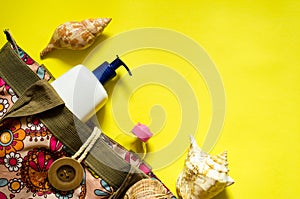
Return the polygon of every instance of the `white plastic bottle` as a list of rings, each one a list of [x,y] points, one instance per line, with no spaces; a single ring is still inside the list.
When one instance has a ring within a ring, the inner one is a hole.
[[[129,69],[122,60],[118,57],[111,63],[105,62],[98,67],[92,72],[83,65],[77,65],[54,81],[51,84],[62,99],[67,107],[71,111],[81,120],[85,122],[93,115],[106,103],[107,99],[107,93],[103,85],[103,84],[117,75],[115,71],[119,66],[123,65],[131,76],[131,73]]]

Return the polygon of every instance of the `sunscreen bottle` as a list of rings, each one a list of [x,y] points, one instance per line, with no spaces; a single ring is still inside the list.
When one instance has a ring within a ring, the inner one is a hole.
[[[103,85],[109,80],[116,76],[115,70],[120,66],[124,66],[130,75],[132,75],[129,69],[123,61],[117,56],[117,57],[111,64],[106,61],[98,67],[92,72],[83,65],[78,65],[74,67],[52,82],[51,84],[62,99],[65,103],[66,107],[81,120],[85,122],[91,117],[106,103],[108,95]]]

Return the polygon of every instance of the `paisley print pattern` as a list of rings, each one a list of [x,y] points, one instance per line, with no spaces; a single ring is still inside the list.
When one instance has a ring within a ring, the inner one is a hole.
[[[11,119],[7,120],[1,124],[0,125],[0,158],[4,157],[6,154],[22,150],[24,148],[24,144],[23,141],[25,138],[26,133],[25,133],[24,129],[21,128],[21,121],[17,119]]]
[[[112,187],[108,185],[109,184],[104,181],[105,180],[100,180],[100,185],[101,185],[99,189],[95,189],[94,192],[96,196],[108,197],[109,196],[113,193],[113,191]]]
[[[31,141],[35,141],[36,142],[40,140],[40,141],[44,141],[44,139],[49,139],[50,133],[50,132],[45,126],[39,119],[40,118],[34,117],[36,116],[26,117],[27,126],[25,130],[27,136],[30,136],[29,140]]]
[[[51,150],[44,148],[34,148],[33,150],[28,152],[28,154],[24,157],[23,164],[21,170],[21,179],[26,183],[26,187],[33,193],[39,195],[37,196],[41,196],[52,193],[52,188],[49,182],[47,177],[48,171],[52,163],[58,158]]]

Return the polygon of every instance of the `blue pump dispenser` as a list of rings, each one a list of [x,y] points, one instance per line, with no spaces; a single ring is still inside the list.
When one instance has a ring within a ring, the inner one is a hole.
[[[111,63],[110,64],[106,61],[94,70],[93,73],[95,75],[102,85],[103,85],[109,80],[116,76],[116,72],[115,71],[118,67],[122,66],[126,67],[125,68],[128,72],[131,77],[132,75],[132,74],[130,70],[122,60],[117,56],[117,58]]]

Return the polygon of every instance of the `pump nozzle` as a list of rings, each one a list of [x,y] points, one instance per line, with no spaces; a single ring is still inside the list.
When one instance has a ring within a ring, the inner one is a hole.
[[[120,59],[118,55],[117,54],[117,58],[110,64],[113,69],[116,70],[118,67],[123,65],[131,77],[132,75],[132,74],[130,70],[124,62]]]
[[[132,74],[130,70],[124,62],[117,56],[117,57],[114,61],[109,64],[108,62],[105,62],[102,64],[97,68],[93,71],[94,74],[101,83],[102,84],[106,83],[109,80],[116,76],[116,72],[115,71],[118,67],[122,66],[126,67],[125,68],[128,72],[131,77],[132,75]]]

